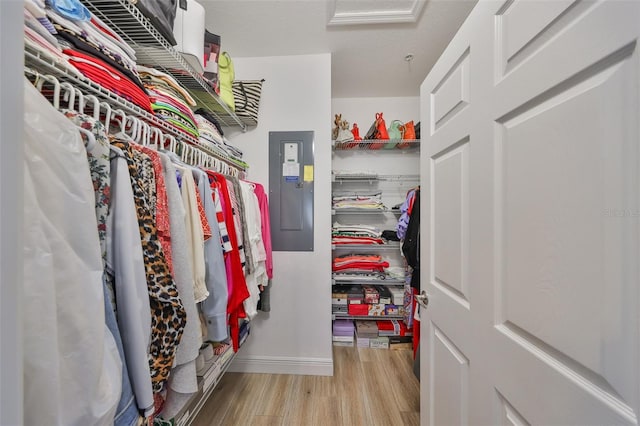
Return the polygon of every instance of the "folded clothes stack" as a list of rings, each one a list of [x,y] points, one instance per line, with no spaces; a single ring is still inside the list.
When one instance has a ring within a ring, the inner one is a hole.
[[[69,72],[78,76],[82,75],[76,68],[71,65],[66,55],[62,53],[62,49],[55,36],[56,30],[46,16],[45,9],[40,7],[39,2],[26,1],[24,9],[24,39],[25,45],[36,51],[42,56],[51,60]]]
[[[382,260],[381,256],[377,255],[359,255],[353,254],[334,258],[333,263],[333,271],[350,271],[354,272],[359,271],[374,271],[383,272],[385,268],[389,267],[389,263]]]
[[[155,69],[142,66],[137,67],[145,87],[149,93],[151,101],[151,107],[155,115],[159,118],[175,127],[185,133],[197,139],[199,136],[199,132],[195,117],[189,106],[196,106],[195,101],[187,91],[170,75]]]
[[[380,190],[375,192],[343,193],[335,194],[332,198],[333,209],[349,209],[372,210],[385,210],[385,207],[381,200],[381,194]]]
[[[342,225],[336,222],[332,228],[332,244],[368,244],[375,245],[384,243],[384,241],[381,237],[381,231],[375,227],[364,225]]]
[[[71,65],[86,78],[133,103],[145,110],[151,112],[151,102],[138,75],[135,51],[107,25],[92,14],[78,2],[49,1],[46,5],[43,0],[25,0],[25,41],[28,46],[36,49],[44,55],[54,60],[69,70]]]

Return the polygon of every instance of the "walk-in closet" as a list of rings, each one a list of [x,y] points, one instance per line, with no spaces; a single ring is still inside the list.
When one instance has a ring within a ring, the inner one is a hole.
[[[640,54],[640,2],[636,0],[263,0],[0,0],[0,426],[13,426],[416,425],[638,425],[640,413],[640,194]]]

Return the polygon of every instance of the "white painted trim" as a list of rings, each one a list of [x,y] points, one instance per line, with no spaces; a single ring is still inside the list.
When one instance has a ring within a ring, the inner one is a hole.
[[[292,357],[256,356],[237,356],[227,371],[233,372],[252,373],[283,374],[306,375],[333,376],[333,362],[331,358],[314,358]]]
[[[417,22],[419,16],[425,3],[425,0],[415,0],[410,9],[400,10],[371,11],[349,12],[335,12],[336,6],[336,2],[334,0],[334,13],[330,14],[327,26],[359,25],[364,24],[378,24],[401,23],[412,23]]]
[[[18,0],[0,0],[0,26],[2,34],[0,38],[0,236],[0,310],[0,410],[0,425],[23,425],[23,341],[22,324],[23,288],[23,244],[22,240],[23,226],[22,216],[23,212],[23,107],[24,85],[23,2]]]

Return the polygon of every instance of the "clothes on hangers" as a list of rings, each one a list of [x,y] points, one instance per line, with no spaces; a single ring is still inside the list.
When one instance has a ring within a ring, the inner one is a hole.
[[[243,269],[240,258],[240,252],[237,239],[237,235],[232,206],[226,179],[222,174],[213,171],[207,170],[210,182],[212,186],[218,189],[223,210],[224,219],[232,248],[232,250],[225,255],[225,265],[227,276],[228,298],[227,312],[229,316],[230,337],[231,337],[234,351],[237,351],[239,347],[239,329],[238,320],[246,316],[243,307],[243,302],[249,295]]]
[[[228,300],[227,278],[224,261],[224,256],[221,241],[220,229],[217,224],[214,196],[207,174],[203,171],[198,169],[191,169],[203,201],[207,221],[211,224],[212,237],[204,242],[205,274],[205,281],[207,289],[212,296],[202,301],[201,306],[206,323],[207,334],[205,340],[219,342],[228,339],[226,312]]]
[[[84,145],[75,125],[52,107],[25,78],[24,163],[24,216],[23,220],[24,250],[24,273],[23,290],[26,303],[22,307],[24,342],[23,360],[24,366],[25,424],[81,424],[112,425],[122,391],[122,364],[114,338],[106,325],[104,292],[102,280],[103,266],[95,212],[94,193]]]
[[[145,272],[144,257],[139,230],[133,191],[126,158],[121,149],[111,145],[110,150],[110,203],[106,231],[107,239],[106,276],[111,285],[114,296],[118,327],[123,340],[124,353],[137,406],[146,418],[154,412],[154,403],[148,350],[151,338],[151,307]]]
[[[161,246],[157,238],[157,229],[151,215],[143,189],[144,185],[140,178],[139,167],[135,160],[133,151],[128,142],[115,140],[111,143],[122,150],[128,165],[136,206],[140,234],[145,261],[145,265],[152,317],[151,330],[150,354],[149,359],[151,376],[154,392],[159,392],[163,390],[170,373],[173,363],[177,346],[180,342],[186,321],[186,314],[162,251]]]
[[[230,338],[236,352],[240,343],[240,318],[254,318],[261,289],[268,285],[269,275],[264,235],[270,232],[261,218],[268,216],[266,193],[261,202],[256,192],[259,185],[238,180],[239,171],[218,160],[210,161],[193,148],[179,142],[183,162],[150,148],[152,129],[121,112],[121,130],[131,134],[107,134],[105,126],[101,123],[103,105],[96,98],[91,109],[93,117],[71,110],[65,111],[68,118],[90,133],[91,141],[84,149],[84,162],[90,165],[85,184],[92,189],[91,207],[93,231],[85,236],[96,240],[101,265],[99,269],[102,317],[106,345],[110,345],[111,361],[121,366],[118,371],[119,383],[112,388],[121,396],[114,403],[107,420],[85,423],[130,426],[138,422],[138,414],[151,418],[164,410],[167,415],[178,412],[197,388],[196,358],[203,339],[219,342]],[[55,77],[43,80],[58,86],[47,91],[58,106],[64,93],[81,96],[80,90],[55,83]],[[226,173],[195,167],[184,163],[209,164]],[[194,258],[204,265],[196,280]],[[201,235],[201,239],[188,241],[189,232]],[[83,111],[85,102],[77,102],[78,110]],[[244,270],[240,260],[242,253],[245,261]],[[69,107],[77,107],[71,97]],[[110,110],[104,117],[113,117]]]
[[[195,362],[202,342],[202,337],[198,311],[194,296],[194,280],[187,238],[186,215],[180,189],[177,184],[176,171],[169,157],[163,153],[158,153],[162,166],[166,188],[169,212],[170,238],[169,242],[174,254],[174,278],[187,313],[187,322],[181,342],[176,355],[176,367],[172,370],[167,391],[167,396],[163,412],[170,415],[179,411],[184,404],[181,394],[190,396],[193,392],[197,392],[197,383]]]

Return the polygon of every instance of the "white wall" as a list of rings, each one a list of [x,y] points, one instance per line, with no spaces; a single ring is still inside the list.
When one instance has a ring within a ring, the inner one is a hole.
[[[0,27],[2,31],[0,38],[0,236],[0,325],[0,425],[12,426],[22,424],[23,410],[21,316],[22,250],[21,238],[22,224],[22,164],[23,66],[23,3],[18,0],[0,1]]]
[[[314,217],[314,252],[274,252],[274,278],[271,293],[271,313],[260,313],[252,323],[251,336],[241,349],[231,369],[237,371],[272,373],[328,375],[333,373],[331,333],[330,183],[331,155],[331,59],[330,54],[233,59],[237,80],[264,79],[260,108],[259,125],[244,133],[226,129],[225,135],[244,152],[244,158],[250,164],[249,179],[262,183],[268,192],[268,131],[314,131],[315,180]]]

